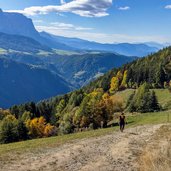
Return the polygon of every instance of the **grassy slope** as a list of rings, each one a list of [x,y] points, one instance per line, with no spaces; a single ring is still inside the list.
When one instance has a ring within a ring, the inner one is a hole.
[[[8,155],[8,154],[17,153],[29,152],[37,150],[39,151],[43,148],[49,148],[59,146],[65,143],[71,142],[74,140],[82,139],[87,138],[106,135],[106,134],[110,134],[114,131],[118,130],[118,126],[114,127],[111,127],[111,128],[95,130],[84,132],[83,132],[72,134],[61,136],[47,138],[31,140],[22,142],[0,145],[0,157]],[[128,116],[127,119],[128,124],[127,127],[134,127],[139,125],[152,124],[167,123],[168,121],[171,122],[171,111],[166,111],[158,112],[154,113],[138,114],[133,114]],[[170,95],[167,90],[155,90],[159,101],[161,105],[165,105],[167,103],[171,100]],[[119,93],[117,94],[119,95],[126,101],[129,97],[133,90],[126,90]],[[114,121],[117,122],[117,121],[118,120]]]
[[[5,156],[9,154],[15,153],[32,152],[36,150],[37,151],[41,150],[43,148],[49,148],[56,147],[68,142],[72,143],[73,140],[75,140],[93,137],[102,136],[108,134],[110,134],[117,130],[118,130],[118,126],[114,127],[113,127],[105,129],[101,129],[84,132],[83,132],[72,134],[61,136],[47,138],[31,140],[27,141],[9,144],[0,145],[0,157]],[[153,113],[141,114],[129,116],[128,117],[127,119],[128,123],[127,127],[134,127],[140,125],[149,124],[153,124],[166,123],[168,120],[168,113],[170,116],[170,123],[171,121],[171,111],[165,111],[163,112]]]
[[[156,96],[158,97],[158,100],[160,104],[163,108],[166,108],[171,109],[171,93],[166,89],[155,89]]]
[[[154,89],[155,92],[158,99],[160,105],[165,109],[167,107],[169,109],[171,109],[171,93],[167,90],[169,89]],[[127,101],[130,96],[134,91],[133,89],[128,89],[117,93],[117,95],[122,97],[124,101],[125,105]]]

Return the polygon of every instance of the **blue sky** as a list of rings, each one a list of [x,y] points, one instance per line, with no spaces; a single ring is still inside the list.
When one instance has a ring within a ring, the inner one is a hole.
[[[14,12],[19,12],[33,19],[34,24],[37,30],[42,31],[46,31],[58,35],[70,37],[77,37],[89,40],[101,42],[105,43],[106,42],[110,43],[115,42],[144,42],[149,41],[162,42],[171,42],[171,0],[22,0],[0,0],[0,8],[5,11]]]

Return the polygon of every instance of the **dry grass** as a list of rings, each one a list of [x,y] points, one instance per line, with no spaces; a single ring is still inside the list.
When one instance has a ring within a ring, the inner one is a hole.
[[[166,125],[168,126],[163,126],[151,140],[147,143],[143,153],[140,157],[139,164],[140,162],[140,171],[170,171],[171,169],[171,126]]]

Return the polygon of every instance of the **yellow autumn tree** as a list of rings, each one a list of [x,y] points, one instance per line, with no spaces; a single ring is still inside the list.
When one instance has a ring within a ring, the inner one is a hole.
[[[49,124],[49,122],[47,125],[45,118],[41,116],[40,118],[35,118],[31,120],[27,120],[26,123],[26,125],[29,131],[29,135],[34,138],[40,137],[38,138],[50,136],[54,128],[54,127]]]
[[[109,92],[112,93],[113,93],[119,90],[119,81],[118,77],[113,77],[111,80],[111,82]]]
[[[121,71],[118,71],[116,76],[119,80],[120,84],[123,78],[123,75]]]
[[[104,93],[103,99],[102,99],[105,105],[105,109],[108,115],[108,121],[112,118],[113,112],[112,108],[113,110],[113,104],[111,98],[113,96],[109,96],[109,95],[107,92],[105,95]]]
[[[103,100],[106,100],[110,98],[110,95],[108,93],[104,93],[102,97]]]
[[[124,71],[123,77],[120,88],[123,89],[127,88],[127,71],[128,70]]]
[[[52,125],[48,123],[45,127],[44,130],[44,135],[47,137],[51,136],[55,134],[56,134],[56,130],[54,125],[53,127]]]

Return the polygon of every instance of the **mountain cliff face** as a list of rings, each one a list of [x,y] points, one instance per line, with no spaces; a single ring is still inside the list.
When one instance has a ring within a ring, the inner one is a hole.
[[[11,13],[3,12],[1,9],[0,12],[0,32],[11,34],[21,35],[30,37],[34,38],[39,37],[39,33],[36,30],[33,24],[31,19],[28,18],[21,14],[17,13]]]

